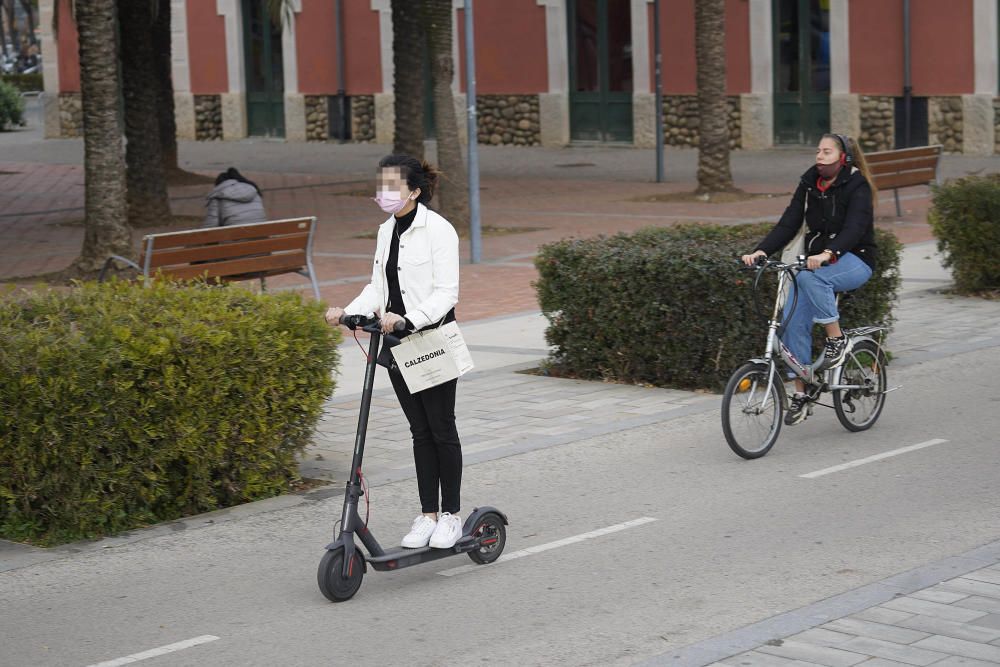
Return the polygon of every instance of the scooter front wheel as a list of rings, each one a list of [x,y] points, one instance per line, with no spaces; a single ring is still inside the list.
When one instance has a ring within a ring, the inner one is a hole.
[[[504,548],[506,540],[506,530],[503,518],[495,513],[491,512],[482,516],[475,525],[471,534],[477,541],[479,545],[476,549],[468,552],[469,557],[477,564],[488,564],[494,562],[501,554]]]
[[[346,578],[343,572],[344,552],[343,547],[326,551],[319,565],[317,576],[319,588],[325,597],[332,602],[340,602],[348,600],[353,597],[361,586],[364,574],[365,566],[360,554],[355,550],[352,554]]]

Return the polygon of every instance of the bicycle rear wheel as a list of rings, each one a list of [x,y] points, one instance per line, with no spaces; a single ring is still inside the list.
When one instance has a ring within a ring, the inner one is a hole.
[[[838,419],[845,428],[854,432],[866,430],[876,423],[884,406],[887,381],[884,356],[876,345],[870,340],[864,340],[855,344],[843,363],[838,384],[847,385],[858,385],[859,389],[849,389],[833,391],[834,406]]]
[[[731,376],[724,393],[722,404],[722,423],[724,435],[731,449],[744,459],[754,459],[765,455],[777,440],[782,424],[785,394],[782,380],[775,374],[768,391],[769,365],[750,362],[741,367]]]

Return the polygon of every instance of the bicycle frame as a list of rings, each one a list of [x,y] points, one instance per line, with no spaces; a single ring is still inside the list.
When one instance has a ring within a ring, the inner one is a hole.
[[[804,382],[809,391],[809,395],[814,398],[825,391],[864,389],[860,384],[839,384],[844,365],[822,371],[822,376],[817,375],[821,359],[810,365],[800,362],[779,338],[778,331],[782,324],[781,318],[783,307],[781,297],[787,286],[790,296],[785,298],[793,298],[795,272],[804,268],[804,257],[800,257],[796,264],[785,264],[771,261],[760,268],[769,266],[778,270],[778,283],[772,312],[768,322],[768,333],[763,358],[751,360],[769,366],[768,381],[761,410],[767,407],[774,380],[782,370],[779,363],[792,372],[796,378]],[[859,328],[844,330],[844,334],[851,341],[852,349],[848,356],[854,357],[853,346],[863,340],[870,340],[881,351],[884,334],[888,328],[884,326],[868,326]],[[879,333],[877,340],[871,334]]]

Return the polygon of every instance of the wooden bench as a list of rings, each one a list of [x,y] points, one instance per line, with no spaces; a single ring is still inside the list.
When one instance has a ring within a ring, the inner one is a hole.
[[[865,156],[876,186],[879,190],[890,189],[894,190],[897,217],[902,215],[898,192],[900,188],[919,185],[926,185],[938,182],[938,169],[942,149],[941,145],[927,146],[870,153]]]
[[[134,268],[147,277],[159,274],[177,279],[193,279],[203,277],[226,281],[260,279],[263,289],[265,277],[287,273],[297,273],[310,279],[316,300],[321,298],[312,263],[312,246],[317,222],[315,216],[256,223],[144,235],[139,263],[119,256],[110,257],[102,269],[98,280],[103,280],[109,267],[117,260]]]

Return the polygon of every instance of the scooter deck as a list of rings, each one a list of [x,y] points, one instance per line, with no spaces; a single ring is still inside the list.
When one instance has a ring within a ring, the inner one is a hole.
[[[381,571],[394,570],[455,555],[470,552],[478,546],[474,537],[470,535],[464,535],[457,541],[455,545],[447,549],[433,548],[429,546],[413,549],[402,548],[396,551],[386,553],[380,556],[368,557],[364,560],[376,570]]]

